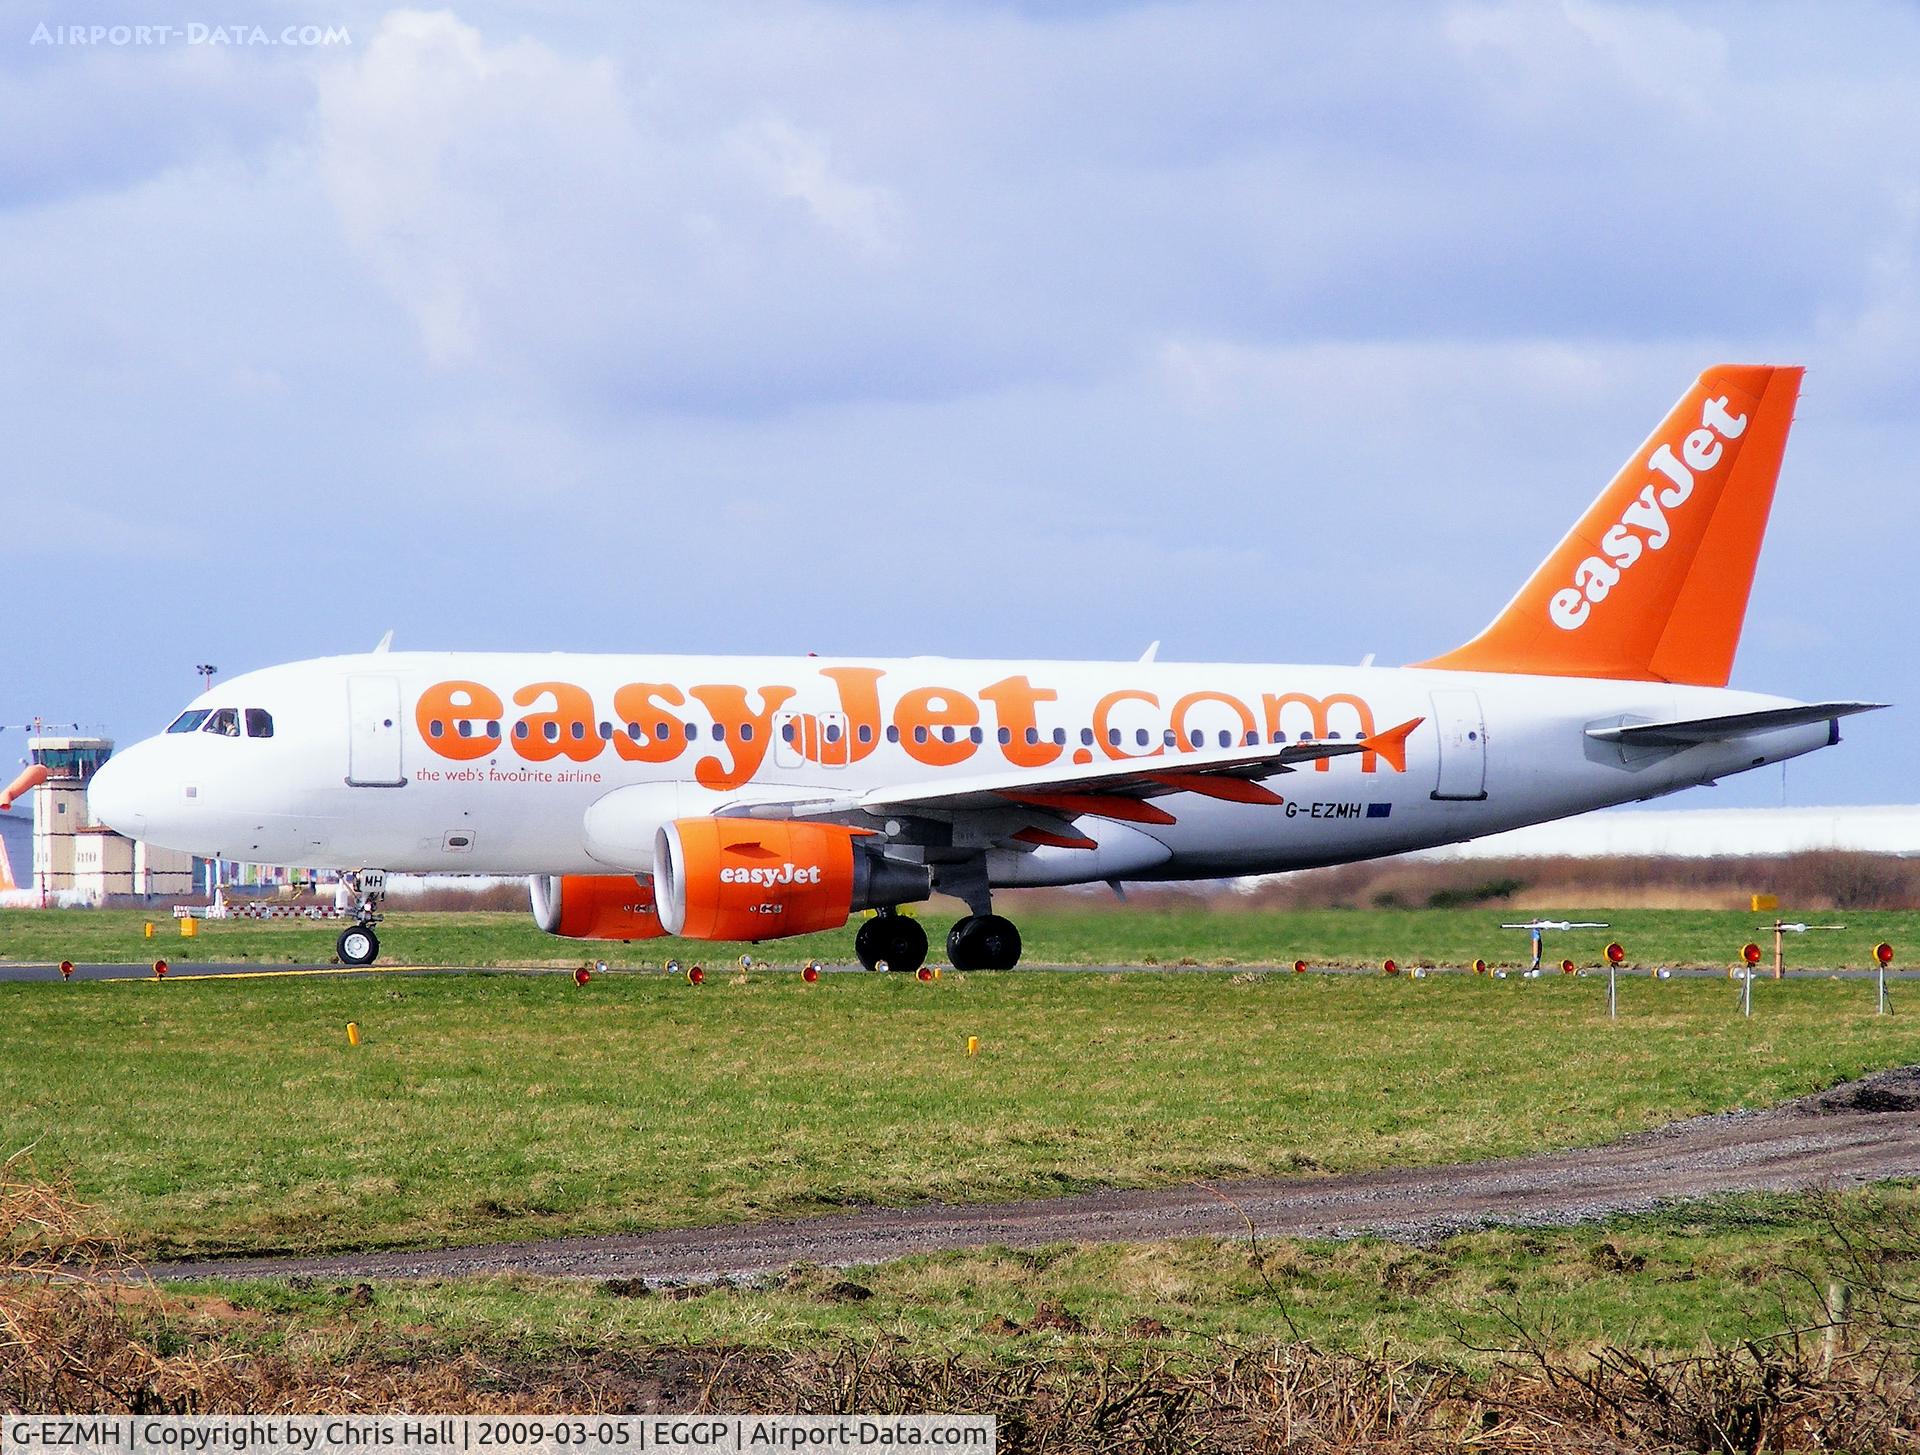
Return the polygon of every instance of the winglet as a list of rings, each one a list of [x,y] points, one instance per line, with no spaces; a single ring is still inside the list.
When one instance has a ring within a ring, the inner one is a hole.
[[[1406,762],[1407,741],[1411,733],[1425,721],[1424,717],[1417,717],[1371,736],[1366,741],[1366,750],[1383,758],[1394,771],[1403,774],[1407,771]]]

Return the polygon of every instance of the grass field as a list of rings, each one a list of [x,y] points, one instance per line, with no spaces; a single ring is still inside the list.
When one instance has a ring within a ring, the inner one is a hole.
[[[1499,924],[1533,917],[1494,906],[1468,909],[1312,910],[1294,911],[1114,906],[1099,902],[1076,908],[1007,896],[1003,907],[1021,924],[1028,965],[1136,964],[1281,965],[1301,956],[1316,964],[1371,965],[1390,955],[1404,964],[1522,963],[1528,938]],[[541,933],[526,914],[423,912],[395,914],[381,927],[384,963],[433,965],[570,965],[597,958],[625,967],[658,966],[670,958],[726,965],[747,948],[774,963],[793,966],[813,956],[831,963],[851,963],[853,928],[758,946],[658,940],[621,944],[561,940]],[[161,955],[173,963],[236,961],[325,963],[333,957],[338,924],[239,920],[201,923],[196,938],[180,938],[172,920],[137,911],[14,911],[0,911],[0,960],[144,962]],[[1639,964],[1731,966],[1744,943],[1759,939],[1771,956],[1771,935],[1758,932],[1769,916],[1714,910],[1597,910],[1577,907],[1547,912],[1543,917],[1610,922],[1611,929],[1550,935],[1549,954],[1597,965],[1608,939],[1619,939]],[[1825,968],[1866,967],[1874,944],[1884,939],[1900,947],[1920,945],[1920,911],[1851,911],[1805,916],[1846,930],[1791,937],[1788,963]],[[923,917],[937,961],[954,914],[929,912]],[[142,935],[147,922],[155,924],[155,939]]]
[[[661,975],[609,973],[582,990],[560,975],[0,984],[0,1148],[28,1147],[42,1172],[66,1171],[114,1229],[147,1254],[256,1249],[312,1250],[651,1228],[930,1199],[987,1199],[1240,1174],[1427,1163],[1598,1141],[1684,1115],[1769,1102],[1920,1057],[1920,1018],[1873,1016],[1870,987],[1815,978],[1760,985],[1754,1020],[1739,1019],[1726,981],[1623,980],[1621,1020],[1604,1019],[1602,981],[1265,975],[949,975],[932,984],[898,977],[762,975],[693,987]],[[346,1022],[361,1026],[364,1044],[347,1045]]]
[[[1420,1249],[1386,1241],[1209,1240],[947,1253],[845,1271],[800,1267],[759,1287],[714,1286],[672,1299],[581,1281],[497,1278],[381,1284],[369,1305],[341,1286],[291,1287],[276,1281],[216,1282],[194,1286],[255,1316],[234,1321],[242,1343],[353,1336],[359,1347],[417,1348],[423,1330],[437,1352],[479,1350],[499,1359],[539,1362],[579,1349],[614,1350],[680,1345],[790,1349],[897,1339],[906,1349],[991,1359],[1119,1346],[1205,1357],[1217,1344],[1302,1339],[1328,1349],[1381,1349],[1442,1362],[1474,1362],[1472,1350],[1510,1347],[1517,1323],[1562,1349],[1610,1342],[1633,1348],[1688,1350],[1806,1321],[1811,1289],[1822,1287],[1825,1228],[1811,1198],[1746,1196],[1579,1228],[1475,1231]],[[1850,1195],[1860,1200],[1914,1200],[1908,1191]]]

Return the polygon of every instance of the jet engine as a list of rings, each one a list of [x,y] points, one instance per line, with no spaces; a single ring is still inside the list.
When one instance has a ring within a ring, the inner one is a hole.
[[[891,859],[859,841],[871,832],[837,825],[777,820],[708,817],[675,820],[663,826],[656,835],[654,883],[660,921],[667,933],[699,939],[757,941],[835,928],[845,923],[851,911],[926,899],[931,891],[927,866]]]
[[[538,927],[548,933],[571,938],[626,941],[659,937],[666,933],[656,912],[653,886],[635,876],[537,875],[530,879],[533,916]]]

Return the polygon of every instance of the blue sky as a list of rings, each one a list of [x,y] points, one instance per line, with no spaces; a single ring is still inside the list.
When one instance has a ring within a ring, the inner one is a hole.
[[[229,670],[370,645],[391,626],[404,647],[1132,657],[1157,637],[1168,659],[1413,661],[1469,638],[1492,616],[1703,365],[1727,359],[1810,367],[1734,683],[1764,691],[1920,701],[1907,611],[1920,439],[1920,16],[1911,5],[1817,6],[736,3],[463,5],[440,11],[345,5],[8,4],[0,3],[0,476],[12,645],[0,721],[82,718],[129,738],[157,728],[196,687],[195,662]],[[1790,802],[1909,801],[1910,732],[1895,713],[1849,725],[1848,746],[1791,767]],[[274,38],[287,24],[345,27],[335,45],[34,43],[39,23],[227,24],[251,15]],[[1680,800],[1705,806],[1779,801],[1772,774]]]

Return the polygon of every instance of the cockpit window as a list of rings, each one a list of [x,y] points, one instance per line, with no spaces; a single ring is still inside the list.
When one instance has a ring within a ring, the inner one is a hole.
[[[238,710],[231,708],[223,708],[214,711],[201,730],[205,732],[232,737],[240,737],[240,724]]]
[[[212,713],[209,709],[191,709],[182,713],[167,729],[167,733],[190,733],[196,731]]]
[[[244,716],[246,735],[251,738],[269,738],[273,736],[274,726],[271,714],[262,709],[250,708],[245,710]]]

